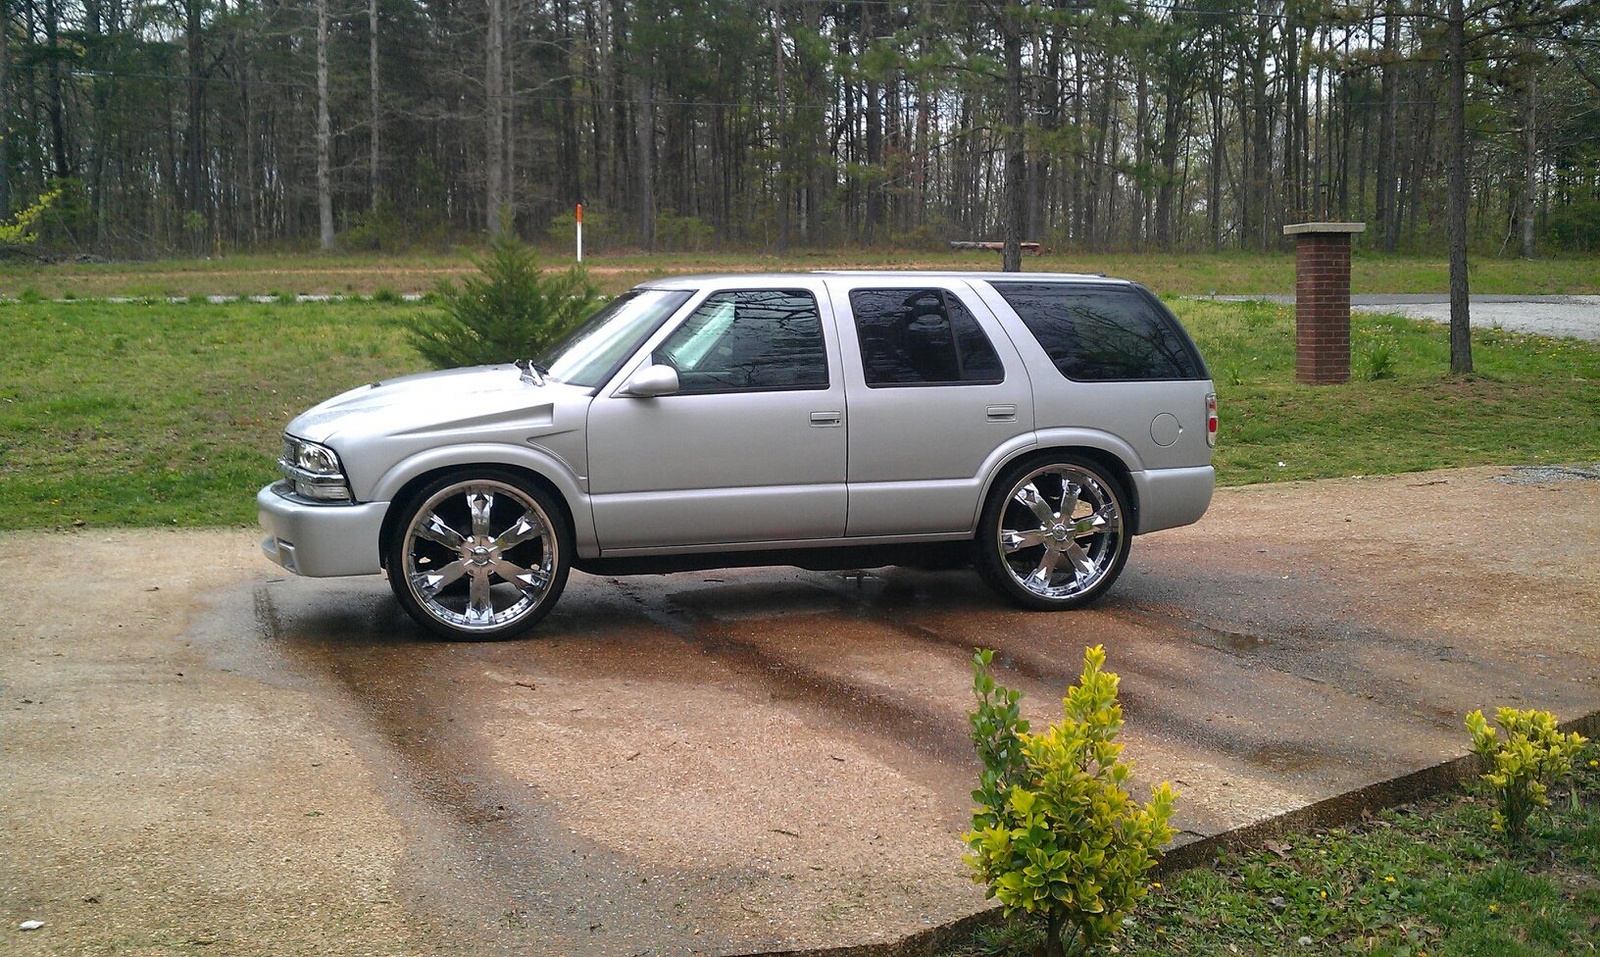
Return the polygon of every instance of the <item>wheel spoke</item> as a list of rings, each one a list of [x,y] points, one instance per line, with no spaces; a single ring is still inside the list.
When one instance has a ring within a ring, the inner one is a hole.
[[[443,588],[460,579],[467,569],[466,563],[458,560],[450,563],[435,572],[418,573],[413,577],[418,584],[418,590],[423,597],[431,599]]]
[[[499,535],[494,544],[502,552],[508,551],[516,546],[533,539],[542,538],[544,533],[544,525],[537,520],[532,512],[526,512],[514,524]]]
[[[465,615],[469,624],[480,625],[491,623],[494,613],[493,603],[490,587],[490,571],[486,568],[474,569],[470,577],[469,600]]]
[[[464,540],[464,536],[452,528],[436,511],[429,514],[426,522],[418,524],[415,531],[417,537],[434,542],[452,550],[459,549]]]
[[[507,561],[502,560],[495,562],[491,566],[501,579],[517,586],[527,598],[536,600],[543,594],[550,582],[550,576],[547,570],[542,568],[534,569],[524,568]]]
[[[1027,548],[1043,544],[1047,535],[1044,528],[1029,530],[1023,530],[1003,529],[999,535],[1002,551],[1008,554]]]
[[[484,539],[492,537],[491,520],[491,514],[495,500],[495,494],[484,490],[476,490],[468,494],[468,502],[471,513],[472,535],[477,538]]]
[[[1056,514],[1042,495],[1034,483],[1030,482],[1020,487],[1014,495],[1014,500],[1032,512],[1039,521],[1041,526],[1049,526],[1055,519]]]
[[[1076,542],[1072,542],[1063,550],[1067,558],[1076,569],[1078,582],[1082,582],[1090,580],[1098,570],[1098,565],[1081,545]]]
[[[1079,537],[1111,531],[1117,531],[1120,527],[1120,516],[1113,504],[1109,503],[1089,515],[1075,521],[1072,526],[1072,532],[1075,537]]]
[[[1061,479],[1062,487],[1061,505],[1057,514],[1069,520],[1075,515],[1081,500],[1082,490],[1081,486],[1063,476]]]
[[[1054,572],[1062,553],[1053,548],[1046,548],[1040,559],[1038,566],[1021,583],[1032,591],[1042,593],[1049,590]]]

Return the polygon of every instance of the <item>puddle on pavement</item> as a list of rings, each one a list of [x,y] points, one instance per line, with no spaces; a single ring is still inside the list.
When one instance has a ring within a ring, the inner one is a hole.
[[[1248,755],[1249,760],[1254,763],[1271,769],[1276,772],[1301,772],[1328,766],[1332,763],[1313,749],[1288,742],[1273,742],[1257,748]]]

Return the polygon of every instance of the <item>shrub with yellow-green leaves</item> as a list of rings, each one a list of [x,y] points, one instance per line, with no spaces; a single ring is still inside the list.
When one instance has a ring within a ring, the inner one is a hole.
[[[61,197],[64,188],[58,186],[41,194],[33,204],[19,211],[10,222],[0,221],[0,248],[22,246],[33,242],[36,237],[34,231],[41,219],[55,201]]]
[[[1166,782],[1154,789],[1147,805],[1134,804],[1125,787],[1133,767],[1120,759],[1122,748],[1115,740],[1122,726],[1122,709],[1116,700],[1119,676],[1104,671],[1104,648],[1087,648],[1081,680],[1066,692],[1063,719],[1040,734],[1030,734],[1017,706],[1021,694],[996,684],[990,671],[993,652],[981,649],[974,658],[974,689],[980,703],[970,717],[974,742],[984,763],[971,830],[962,837],[972,850],[965,857],[975,876],[1003,906],[1006,916],[1035,915],[1045,918],[1047,955],[1061,955],[1069,945],[1092,949],[1120,930],[1122,920],[1149,888],[1144,876],[1173,834],[1168,824],[1176,795]]]
[[[1503,832],[1512,843],[1519,842],[1526,833],[1527,823],[1536,810],[1549,805],[1548,788],[1573,774],[1575,759],[1587,741],[1580,733],[1561,733],[1551,712],[1502,708],[1497,709],[1495,721],[1506,734],[1502,740],[1479,709],[1466,715],[1466,726],[1473,740],[1473,751],[1485,761],[1487,769],[1482,776],[1497,801],[1493,828]]]

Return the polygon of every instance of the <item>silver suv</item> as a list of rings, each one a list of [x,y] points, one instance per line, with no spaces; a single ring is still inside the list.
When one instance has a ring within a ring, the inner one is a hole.
[[[971,563],[995,589],[1026,608],[1067,609],[1089,602],[1110,587],[1123,567],[1133,535],[1196,522],[1211,501],[1216,420],[1214,388],[1194,343],[1158,299],[1139,285],[1095,276],[1000,273],[830,273],[679,277],[647,282],[609,303],[541,360],[410,376],[356,388],[300,414],[285,430],[279,480],[257,496],[267,558],[306,577],[386,573],[398,601],[421,625],[448,638],[499,639],[525,633],[557,602],[571,568],[611,575],[768,564],[834,568]]]

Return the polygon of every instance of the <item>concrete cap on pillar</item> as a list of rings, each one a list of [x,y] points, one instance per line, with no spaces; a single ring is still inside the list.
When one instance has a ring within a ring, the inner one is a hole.
[[[1285,225],[1282,232],[1287,236],[1328,233],[1337,234],[1356,234],[1363,233],[1366,228],[1366,223],[1316,222]]]

